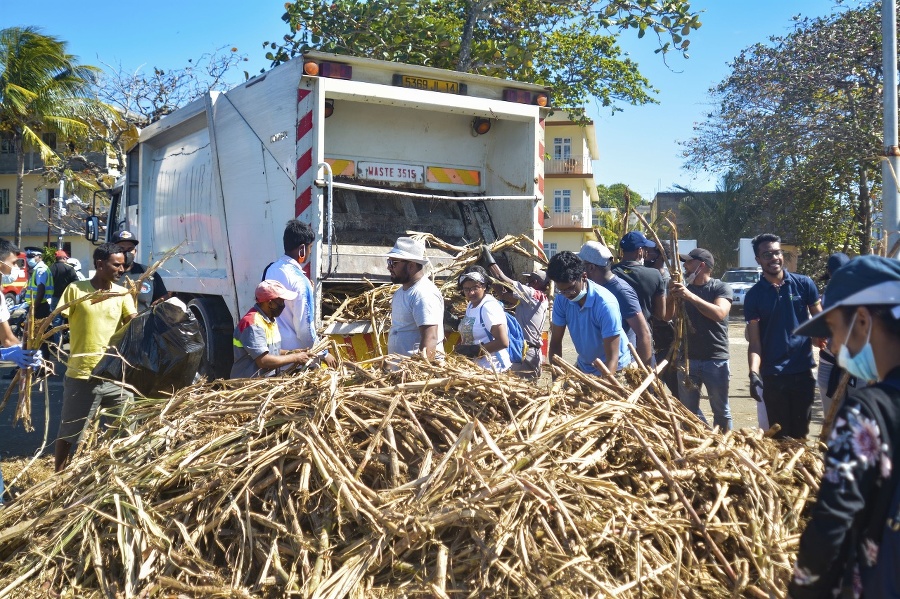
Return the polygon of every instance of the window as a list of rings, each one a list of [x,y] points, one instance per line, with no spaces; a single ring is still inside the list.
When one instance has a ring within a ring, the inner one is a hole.
[[[552,258],[558,251],[557,243],[553,242],[554,243],[544,243],[543,247],[545,255],[548,260]]]
[[[554,138],[553,147],[553,158],[557,160],[571,158],[571,152],[572,142],[571,138]]]
[[[0,214],[9,214],[9,207],[10,189],[0,189]]]
[[[43,133],[41,137],[42,141],[52,149],[56,151],[57,143],[57,138],[56,133]]]
[[[7,134],[2,134],[4,135],[0,135],[0,154],[14,154],[15,152],[13,139],[11,135]]]
[[[562,190],[554,190],[554,213],[571,213],[571,190],[566,189]]]

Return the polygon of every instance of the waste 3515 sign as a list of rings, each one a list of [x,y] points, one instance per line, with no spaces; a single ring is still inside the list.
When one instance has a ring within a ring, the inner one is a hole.
[[[391,163],[365,162],[358,162],[358,176],[360,179],[389,182],[424,183],[424,167],[421,165],[414,165]]]

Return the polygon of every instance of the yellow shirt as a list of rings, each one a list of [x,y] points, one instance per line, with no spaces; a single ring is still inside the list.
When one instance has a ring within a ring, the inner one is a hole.
[[[70,356],[67,368],[66,376],[77,379],[89,379],[93,369],[102,357],[114,333],[128,320],[128,316],[137,313],[132,298],[128,293],[120,296],[111,297],[97,303],[87,300],[66,309],[62,313],[69,318],[70,338]],[[67,286],[61,298],[60,305],[66,304],[97,290],[93,287],[90,280],[73,282]],[[113,283],[111,292],[126,292],[126,288]]]

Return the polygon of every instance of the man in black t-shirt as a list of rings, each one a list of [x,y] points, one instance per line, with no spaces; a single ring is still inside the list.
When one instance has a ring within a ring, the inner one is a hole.
[[[641,233],[637,231],[633,231],[626,234],[619,243],[624,260],[612,267],[613,273],[627,282],[636,292],[645,320],[649,321],[651,316],[664,320],[670,320],[669,307],[666,301],[666,287],[659,271],[653,268],[646,267],[643,262],[648,251],[656,247],[656,243],[648,239]]]
[[[713,423],[723,431],[732,429],[732,420],[728,398],[730,373],[729,360],[728,329],[727,321],[732,301],[732,289],[720,280],[711,277],[715,259],[708,250],[697,248],[686,254],[680,254],[679,258],[684,262],[685,284],[670,283],[671,294],[684,302],[685,310],[689,323],[687,330],[687,373],[682,368],[678,368],[679,400],[702,420],[706,421],[699,406],[701,385],[706,386],[714,418]]]
[[[69,284],[78,280],[77,274],[74,269],[67,261],[69,257],[64,250],[57,250],[55,254],[55,263],[48,268],[53,279],[53,292],[51,304],[51,310],[57,307],[64,290]]]

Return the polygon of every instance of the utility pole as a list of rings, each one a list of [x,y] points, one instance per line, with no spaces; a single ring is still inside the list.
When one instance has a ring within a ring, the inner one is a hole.
[[[900,147],[898,147],[898,93],[896,0],[882,0],[882,40],[884,81],[883,92],[884,145],[885,160],[882,164],[883,196],[883,212],[882,217],[887,256],[893,258],[897,256],[897,244],[900,239],[900,199],[897,182],[900,178]]]
[[[58,207],[57,214],[59,218],[59,223],[58,228],[59,230],[57,247],[58,251],[63,249],[64,222],[63,219],[66,214],[65,203],[65,180],[63,177],[60,182],[60,187],[59,194],[57,199],[58,203]]]

